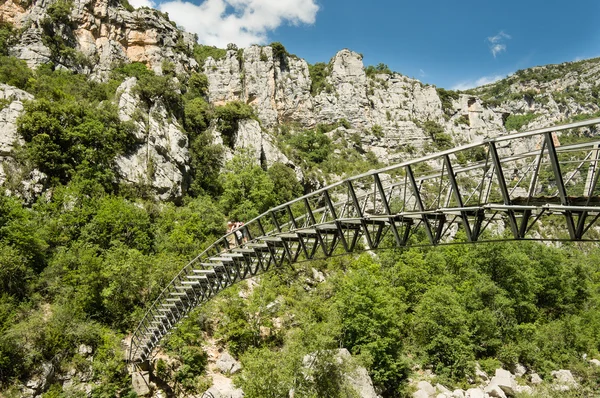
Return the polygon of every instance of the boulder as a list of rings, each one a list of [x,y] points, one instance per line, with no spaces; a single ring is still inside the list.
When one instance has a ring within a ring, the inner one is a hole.
[[[449,389],[442,385],[438,383],[435,387],[438,392],[442,394],[444,394],[450,396],[452,393]]]
[[[489,395],[488,396],[492,397],[501,398],[507,398],[507,396],[505,393],[498,385],[494,384],[489,384],[489,385],[485,387],[484,392]]]
[[[132,383],[134,392],[139,396],[148,396],[151,392],[149,377],[149,371],[137,371],[132,373]]]
[[[524,386],[518,385],[517,388],[517,392],[520,394],[532,395],[534,391],[532,387],[530,386]]]
[[[527,370],[526,369],[523,365],[519,364],[518,364],[515,366],[514,373],[516,377],[521,377],[526,374]]]
[[[219,374],[212,375],[213,385],[207,390],[203,396],[214,398],[243,398],[244,394],[242,390],[234,386],[232,380],[229,378]]]
[[[436,395],[436,389],[427,381],[419,381],[417,385],[418,390],[425,391],[428,395],[432,397]]]
[[[467,390],[465,394],[465,398],[485,398],[485,394],[484,391],[478,388],[471,388]]]
[[[412,397],[415,398],[430,398],[430,396],[426,391],[422,390],[418,390],[412,394]]]
[[[465,391],[461,389],[456,389],[452,392],[451,397],[454,398],[465,398]]]
[[[241,364],[226,351],[224,351],[216,362],[216,366],[223,374],[228,375],[232,375],[238,372],[241,368]]]
[[[489,381],[489,377],[486,372],[481,369],[479,363],[477,363],[475,369],[475,375],[480,379],[485,382]]]
[[[490,381],[489,385],[495,385],[502,389],[507,396],[514,396],[516,392],[516,388],[517,384],[514,376],[509,371],[499,368],[501,369],[496,369],[495,375]]]
[[[536,373],[532,373],[531,376],[530,380],[531,384],[538,385],[542,383],[543,381],[540,376]]]
[[[589,360],[590,364],[597,366],[599,366],[600,368],[600,360],[594,358],[594,359]]]
[[[560,391],[566,391],[570,389],[578,386],[578,384],[574,378],[570,370],[561,369],[557,371],[552,371],[551,374],[554,378],[553,383],[553,389]]]

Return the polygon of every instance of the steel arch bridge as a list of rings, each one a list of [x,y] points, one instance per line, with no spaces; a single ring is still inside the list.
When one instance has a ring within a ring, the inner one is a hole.
[[[458,231],[470,242],[512,239],[517,240],[542,240],[550,238],[541,234],[549,231],[551,240],[580,241],[600,241],[600,233],[593,227],[600,216],[600,188],[598,184],[600,160],[600,137],[596,137],[599,118],[586,121],[488,139],[348,178],[269,210],[219,239],[183,268],[165,288],[147,311],[132,337],[128,358],[131,364],[146,361],[159,343],[190,311],[230,285],[284,264],[331,256],[335,253],[391,247],[405,247],[417,244],[416,235],[425,237],[428,245],[451,243]],[[539,228],[542,219],[545,227]]]

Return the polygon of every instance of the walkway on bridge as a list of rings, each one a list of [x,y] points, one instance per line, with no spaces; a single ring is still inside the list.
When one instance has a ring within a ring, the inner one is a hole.
[[[452,242],[458,231],[470,242],[504,239],[551,239],[573,241],[598,240],[599,234],[593,227],[600,216],[600,194],[598,184],[600,153],[600,140],[595,135],[600,118],[587,121],[498,137],[441,152],[349,178],[269,210],[241,227],[243,239],[233,231],[222,237],[183,268],[162,292],[149,309],[133,335],[128,360],[135,363],[147,360],[159,343],[189,312],[232,284],[286,264],[331,256],[335,253],[391,247],[407,247],[423,241],[418,236],[424,236],[430,245]],[[542,220],[552,227],[553,237],[543,236],[539,226]],[[497,233],[504,228],[508,233]]]

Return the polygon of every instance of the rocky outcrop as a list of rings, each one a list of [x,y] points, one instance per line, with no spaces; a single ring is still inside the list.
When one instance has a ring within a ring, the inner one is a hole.
[[[32,95],[24,91],[8,85],[0,84],[0,113],[0,130],[3,134],[0,134],[0,156],[7,156],[11,155],[15,143],[22,143],[22,139],[17,133],[17,128],[16,121],[23,111],[23,102],[34,99]]]
[[[488,380],[487,374],[481,370],[477,363],[478,375],[476,379],[470,381],[473,385],[465,390],[457,389],[453,391],[438,383],[435,387],[428,381],[435,376],[429,373],[429,380],[410,381],[415,391],[412,395],[413,398],[502,398],[528,396],[546,396],[549,390],[560,391],[566,391],[579,388],[579,385],[569,370],[552,371],[554,381],[550,384],[544,383],[536,373],[531,373],[529,383],[525,384],[527,369],[521,365],[515,366],[515,371],[519,376],[501,368],[495,370],[495,376]]]
[[[73,0],[70,24],[62,27],[61,33],[67,41],[73,44],[75,49],[88,60],[89,73],[99,78],[106,78],[113,67],[122,62],[143,62],[159,74],[162,70],[162,64],[166,61],[173,63],[178,74],[198,68],[196,61],[190,56],[195,36],[181,31],[160,12],[146,8],[128,11],[116,0]],[[48,7],[54,2],[50,0],[35,1],[29,8],[24,8],[18,0],[7,0],[0,8],[0,18],[10,21],[23,31],[16,46],[11,49],[11,54],[26,61],[30,67],[34,68],[49,61],[52,55],[51,51],[44,43],[43,21],[48,15]],[[70,67],[74,65],[64,65]]]
[[[254,106],[263,126],[271,131],[284,124],[290,124],[299,128],[312,128],[318,123],[329,124],[343,120],[348,127],[340,132],[346,139],[359,135],[364,151],[371,151],[384,163],[405,159],[408,151],[420,153],[432,138],[422,125],[426,120],[438,123],[458,142],[473,142],[504,133],[502,112],[496,112],[486,107],[479,98],[469,95],[462,95],[452,103],[451,118],[443,110],[441,101],[435,88],[396,73],[390,74],[383,73],[367,75],[361,55],[346,49],[339,52],[329,61],[329,75],[324,78],[328,88],[313,96],[311,92],[311,81],[308,64],[303,60],[293,56],[274,56],[271,47],[252,46],[238,51],[231,50],[221,59],[208,58],[202,68],[209,80],[209,100],[217,106],[234,100],[248,103]]]
[[[374,389],[372,381],[366,369],[361,366],[352,366],[350,370],[344,374],[347,383],[356,393],[360,398],[381,398]],[[343,348],[332,352],[333,358],[339,365],[348,364],[352,357],[350,353],[347,349]],[[314,366],[317,360],[317,356],[314,354],[308,354],[303,359],[303,364],[304,368],[309,369]]]
[[[167,111],[165,107],[160,101],[155,102],[148,110],[141,102],[139,98],[133,91],[136,82],[136,78],[129,78],[123,82],[117,91],[119,98],[119,116],[122,121],[133,121],[135,125],[135,134],[138,144],[134,152],[127,154],[116,159],[117,172],[120,178],[125,182],[150,188],[160,200],[179,199],[185,191],[187,182],[186,180],[189,167],[188,141],[186,136],[177,122]]]
[[[219,358],[216,362],[216,366],[220,372],[226,375],[233,375],[241,370],[241,366],[239,362],[234,358],[226,351],[221,354]]]

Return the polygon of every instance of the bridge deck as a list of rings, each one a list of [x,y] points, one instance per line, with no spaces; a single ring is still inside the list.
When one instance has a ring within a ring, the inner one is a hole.
[[[433,245],[451,242],[460,230],[469,242],[507,237],[495,234],[493,226],[506,226],[512,239],[538,239],[544,231],[539,227],[542,220],[552,218],[552,224],[565,226],[551,229],[559,235],[550,238],[562,240],[598,240],[599,234],[594,228],[600,215],[600,189],[598,185],[600,153],[600,141],[591,134],[600,118],[588,121],[499,137],[449,150],[349,178],[269,210],[240,228],[242,239],[233,231],[218,240],[181,270],[156,299],[133,334],[129,354],[129,362],[146,361],[163,338],[195,307],[209,300],[221,290],[235,283],[284,264],[331,256],[335,252],[348,252],[389,247],[405,247],[423,242],[417,236],[426,236],[427,243]],[[473,148],[482,147],[484,157],[465,163],[457,160],[473,158]],[[574,144],[560,146],[559,141],[564,137]]]

